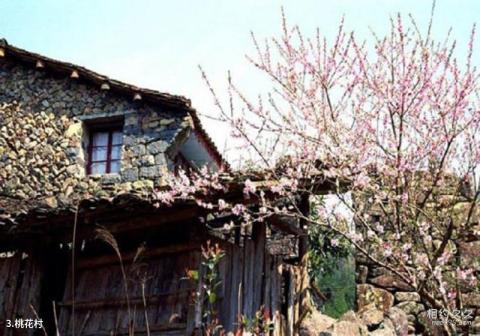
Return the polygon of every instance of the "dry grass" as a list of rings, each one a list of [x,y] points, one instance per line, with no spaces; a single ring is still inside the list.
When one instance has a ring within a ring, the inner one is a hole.
[[[121,269],[124,286],[125,295],[127,304],[127,309],[129,320],[128,327],[129,335],[134,336],[134,329],[133,324],[134,318],[132,315],[129,292],[128,280],[124,265],[122,256],[117,241],[113,235],[106,229],[102,227],[96,228],[96,238],[103,241],[112,247],[118,257]]]

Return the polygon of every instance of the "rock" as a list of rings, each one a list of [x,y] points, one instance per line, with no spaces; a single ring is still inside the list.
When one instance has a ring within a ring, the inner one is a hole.
[[[127,181],[128,182],[132,182],[138,180],[139,176],[139,173],[138,168],[127,168],[129,169],[124,169],[121,173],[123,180]]]
[[[166,165],[166,160],[165,155],[164,153],[160,153],[160,154],[155,155],[155,164],[160,165]]]
[[[371,285],[365,284],[357,285],[357,306],[360,311],[362,308],[373,303],[376,307],[378,309],[385,312],[393,306],[394,298],[392,294],[385,290],[380,288],[377,288]]]
[[[397,335],[394,330],[393,330],[390,328],[381,328],[383,329],[378,329],[373,331],[368,334],[371,336],[395,336]]]
[[[95,197],[100,198],[107,198],[109,197],[109,193],[107,191],[103,190],[99,189],[101,190],[96,190],[94,193]]]
[[[162,140],[159,140],[148,144],[146,148],[148,153],[155,155],[156,154],[166,152],[164,151],[168,148],[168,144],[167,142]]]
[[[426,335],[437,336],[442,336],[444,335],[443,326],[434,324],[431,318],[429,318],[427,312],[421,312],[418,316],[418,323],[425,329],[425,333]]]
[[[167,126],[175,122],[175,119],[163,119],[160,121],[160,125],[165,126]]]
[[[394,307],[392,307],[387,311],[386,316],[387,316],[389,321],[391,321],[394,330],[397,336],[402,336],[407,335],[408,329],[408,325],[409,325],[407,316],[405,312],[398,308]]]
[[[403,281],[398,279],[394,276],[389,274],[384,274],[386,275],[381,275],[374,278],[370,280],[371,283],[376,286],[388,289],[398,289],[404,291],[412,291],[413,289],[412,287],[407,284]]]
[[[467,293],[462,295],[464,306],[469,307],[471,307],[480,308],[480,293],[476,292],[470,292],[472,293]]]
[[[154,128],[158,126],[159,126],[160,123],[157,121],[150,121],[147,125],[148,128]]]
[[[140,160],[139,159],[141,165],[154,165],[155,163],[155,157],[152,155],[145,155],[143,156],[142,156]]]
[[[58,204],[56,197],[52,196],[44,199],[45,204],[51,208],[56,208]]]
[[[370,328],[380,324],[383,321],[384,317],[384,312],[378,309],[373,305],[372,306],[372,307],[363,311],[359,313],[359,317],[364,324],[370,329]]]
[[[109,185],[116,184],[121,182],[121,178],[119,174],[115,173],[111,173],[113,174],[105,174],[101,176],[101,184],[105,185]]]
[[[324,315],[317,311],[314,312],[303,321],[299,331],[299,335],[304,336],[354,336],[358,335],[395,336],[407,336],[408,325],[405,313],[397,308],[390,308],[385,317],[383,312],[375,308],[374,304],[365,307],[364,311],[357,314],[352,311],[348,311],[337,320]]]
[[[472,323],[471,329],[473,331],[471,332],[480,333],[480,315],[476,317]]]
[[[147,178],[154,178],[161,175],[162,173],[162,167],[160,166],[155,165],[155,166],[144,167],[140,167],[140,177]]]
[[[134,114],[130,114],[125,117],[124,125],[127,126],[133,126],[137,124],[138,120],[136,115]]]
[[[407,302],[402,302],[395,306],[396,307],[402,310],[407,314],[410,314],[417,315],[421,312],[425,310],[425,308],[423,304],[411,301],[405,301]]]
[[[361,323],[361,321],[357,316],[354,311],[350,310],[349,310],[340,317],[338,321],[343,321],[355,323]]]
[[[79,122],[75,122],[77,123],[72,123],[68,128],[65,133],[65,136],[69,138],[76,136],[82,137],[81,136],[83,132],[82,129],[82,124]]]
[[[362,284],[366,283],[367,278],[368,274],[368,267],[364,265],[360,265],[359,267],[358,265],[358,274],[357,279],[358,283]]]
[[[131,151],[137,156],[140,156],[145,154],[146,152],[146,146],[141,144],[136,144],[131,147]],[[128,138],[130,138],[129,136]]]
[[[119,186],[120,189],[125,192],[128,192],[132,190],[132,183],[130,182],[124,182],[126,183],[121,183]]]
[[[339,321],[334,324],[328,330],[320,332],[318,336],[342,336],[346,335],[351,336],[364,336],[368,335],[368,331],[366,327],[360,324],[346,321]]]
[[[413,325],[409,325],[408,328],[408,333],[406,334],[410,335],[411,334],[415,334],[416,330],[414,326]]]
[[[419,302],[420,302],[420,296],[418,293],[414,292],[397,292],[395,295],[395,299],[400,302],[408,301]]]
[[[149,190],[153,189],[153,181],[149,180],[140,180],[132,183],[132,187],[135,189],[149,189]]]
[[[334,324],[335,321],[336,320],[315,310],[306,318],[302,322],[300,329],[300,335],[305,336],[313,335],[317,335],[321,332],[326,330]]]

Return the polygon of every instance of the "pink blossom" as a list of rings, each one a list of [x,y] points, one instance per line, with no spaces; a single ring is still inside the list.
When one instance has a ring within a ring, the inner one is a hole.
[[[419,253],[415,255],[415,260],[418,265],[422,265],[424,266],[428,265],[429,262],[428,257],[425,253]]]
[[[242,204],[236,204],[232,209],[232,213],[237,216],[239,216],[244,213],[246,209],[244,205]]]
[[[454,300],[457,296],[457,292],[455,290],[451,290],[449,291],[447,296],[449,300]]]
[[[438,261],[437,259],[438,265],[442,266],[446,264],[449,260],[451,258],[452,254],[451,252],[447,250],[448,251],[444,251],[440,257],[439,256]]]
[[[227,208],[227,204],[223,199],[219,199],[218,202],[218,208],[221,212],[222,211]]]
[[[367,237],[369,238],[373,238],[375,236],[375,232],[371,230],[368,230],[367,233]]]
[[[250,194],[252,194],[256,192],[256,187],[253,182],[249,179],[247,179],[244,184],[244,186],[243,193],[248,196]]]
[[[379,223],[377,223],[375,227],[378,233],[379,232],[380,234],[384,232],[384,230],[383,226]]]
[[[355,187],[359,188],[363,188],[367,186],[369,184],[370,180],[370,179],[366,174],[362,173],[363,174],[358,175],[355,180]]]
[[[168,192],[157,192],[156,194],[156,198],[162,203],[167,205],[171,205],[174,201],[174,197],[172,192],[170,191],[166,191]]]

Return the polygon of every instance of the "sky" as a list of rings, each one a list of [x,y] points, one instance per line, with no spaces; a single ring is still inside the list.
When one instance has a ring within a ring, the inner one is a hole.
[[[227,71],[231,71],[233,78],[249,94],[254,95],[267,89],[270,83],[258,75],[245,59],[245,55],[254,53],[249,32],[253,31],[260,40],[279,35],[281,31],[281,9],[283,6],[289,23],[299,25],[305,35],[312,36],[318,26],[323,35],[333,38],[341,18],[345,15],[346,27],[350,30],[354,30],[357,37],[369,39],[371,29],[380,35],[386,33],[389,26],[389,17],[399,12],[404,15],[411,13],[422,28],[426,29],[432,4],[430,0],[304,0],[288,1],[246,0],[240,1],[200,0],[156,0],[0,0],[0,38],[6,38],[10,44],[53,58],[78,64],[116,79],[155,90],[186,96],[200,113],[215,114],[216,110],[211,95],[202,79],[198,66],[202,66],[219,94],[226,86]],[[437,0],[433,31],[434,37],[443,37],[451,26],[460,47],[466,46],[473,23],[480,21],[480,0]],[[227,144],[228,132],[216,122],[203,118],[205,127],[221,150]],[[480,47],[478,35],[475,42]]]

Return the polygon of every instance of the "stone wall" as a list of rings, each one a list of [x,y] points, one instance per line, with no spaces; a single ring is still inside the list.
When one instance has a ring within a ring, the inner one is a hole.
[[[367,310],[372,303],[379,306],[383,309],[387,309],[394,307],[401,309],[407,314],[409,334],[428,335],[443,335],[443,331],[437,326],[433,325],[427,314],[428,307],[420,300],[420,296],[408,285],[391,274],[388,270],[374,265],[363,256],[357,255],[356,261],[357,275],[357,309],[361,312]],[[480,271],[480,236],[477,235],[477,240],[458,242],[462,265],[472,265],[476,269]],[[463,294],[462,298],[465,309],[472,309],[475,318],[469,332],[480,333],[480,293],[473,288],[466,286],[463,289]],[[480,235],[480,229],[477,233]]]
[[[116,95],[106,90],[82,83],[81,79],[74,79],[4,59],[0,59],[0,196],[18,200],[18,203],[33,204],[32,200],[44,202],[52,206],[67,202],[73,198],[97,193],[103,195],[124,190],[150,190],[156,185],[160,185],[165,171],[172,168],[170,151],[188,134],[192,122],[185,111],[172,111],[159,106],[135,102],[130,98]],[[85,176],[85,141],[86,123],[111,117],[124,119],[124,132],[121,169],[120,174],[109,174],[101,176]]]

